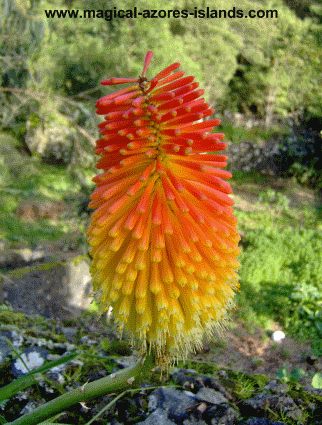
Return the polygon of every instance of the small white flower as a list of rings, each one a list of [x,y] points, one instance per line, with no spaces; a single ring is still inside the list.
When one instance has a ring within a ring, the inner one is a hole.
[[[272,339],[276,342],[281,343],[282,341],[285,337],[285,336],[284,332],[280,331],[275,331],[272,336]]]

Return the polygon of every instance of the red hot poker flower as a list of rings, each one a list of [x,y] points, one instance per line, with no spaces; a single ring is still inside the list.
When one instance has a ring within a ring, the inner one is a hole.
[[[236,219],[233,214],[230,185],[223,180],[231,177],[230,173],[221,169],[226,166],[227,156],[205,153],[224,150],[227,146],[222,141],[223,133],[209,133],[221,122],[217,119],[201,120],[212,115],[214,111],[201,97],[205,91],[199,89],[193,77],[184,77],[184,71],[175,71],[181,65],[175,62],[148,81],[145,74],[154,53],[148,52],[144,64],[142,76],[138,78],[113,78],[102,81],[103,86],[130,83],[132,85],[98,100],[96,112],[106,118],[99,126],[102,138],[97,141],[95,152],[101,157],[96,166],[105,171],[93,179],[97,187],[91,197],[90,207],[95,209],[88,232],[88,239],[91,246],[93,286],[102,308],[114,307],[115,320],[121,328],[126,327],[140,340],[142,353],[146,351],[148,345],[155,348],[160,363],[183,357],[190,351],[201,347],[203,335],[211,336],[215,327],[224,320],[227,308],[233,307],[234,290],[238,289],[238,242],[240,238],[236,229]]]

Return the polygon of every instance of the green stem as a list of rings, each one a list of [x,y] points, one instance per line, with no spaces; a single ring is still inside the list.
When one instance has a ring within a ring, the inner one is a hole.
[[[7,424],[8,425],[34,425],[38,424],[73,405],[80,402],[84,402],[91,399],[108,393],[112,393],[131,388],[131,384],[137,384],[145,379],[151,374],[151,370],[155,365],[155,357],[153,352],[151,351],[134,366],[122,370],[96,381],[83,385],[83,387],[72,390],[43,405],[40,406],[33,411]]]

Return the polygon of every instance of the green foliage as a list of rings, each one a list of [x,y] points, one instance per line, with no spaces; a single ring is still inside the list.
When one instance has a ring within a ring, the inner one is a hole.
[[[296,17],[294,13],[280,2],[275,2],[275,8],[280,12],[277,20],[257,20],[258,25],[263,25],[260,32],[252,41],[252,45],[261,52],[263,56],[257,55],[251,56],[244,51],[240,52],[236,73],[229,83],[228,93],[231,100],[230,104],[237,111],[243,113],[255,113],[264,118],[267,126],[271,124],[272,118],[275,114],[286,117],[289,113],[297,117],[304,109],[315,115],[321,116],[321,93],[316,84],[321,80],[321,62],[322,58],[320,44],[316,37],[320,32],[320,26],[310,19],[304,21]],[[262,40],[265,34],[266,39]],[[264,2],[267,7],[268,2]]]
[[[110,342],[106,340],[102,341],[101,346],[105,351],[111,355],[124,356],[129,356],[133,353],[128,342],[120,340],[122,341],[117,340]]]
[[[278,128],[272,127],[268,129],[253,126],[251,129],[248,129],[243,126],[237,125],[226,121],[221,123],[217,130],[224,133],[227,139],[233,142],[234,145],[238,145],[243,142],[251,140],[259,145],[261,145],[264,141],[268,141],[277,134],[284,134],[285,131],[282,127]]]
[[[41,241],[58,239],[70,231],[72,217],[63,221],[56,223],[46,219],[42,219],[31,222],[25,222],[18,217],[16,211],[20,204],[27,203],[49,202],[53,203],[78,196],[82,189],[81,183],[72,172],[67,173],[65,168],[43,164],[38,156],[32,157],[23,155],[16,150],[17,141],[6,134],[0,134],[0,193],[2,201],[0,205],[0,237],[4,238],[11,242],[22,242],[34,246]],[[88,184],[93,173],[84,170],[82,178]],[[75,206],[75,216],[77,208]]]
[[[322,189],[322,174],[319,168],[319,164],[316,164],[320,158],[317,158],[308,165],[302,164],[298,162],[294,162],[289,169],[288,172],[295,177],[297,181],[303,185],[313,187],[317,189]],[[315,163],[317,166],[315,168]]]
[[[5,386],[0,389],[0,401],[2,402],[8,399],[19,392],[24,390],[34,384],[39,380],[40,376],[39,374],[46,372],[52,368],[68,362],[72,360],[78,356],[78,352],[74,352],[57,360],[52,361],[34,370],[28,372],[27,374]],[[7,341],[15,351],[16,351],[12,345],[10,340],[7,339]],[[23,363],[24,363],[21,357],[18,352],[18,356]]]
[[[322,356],[322,339],[318,339],[318,340],[313,341],[312,346],[312,353],[317,356]]]
[[[312,383],[312,387],[315,388],[322,389],[322,373],[317,373],[313,376]]]
[[[285,383],[292,382],[296,383],[299,379],[305,376],[306,376],[306,372],[303,369],[299,368],[295,368],[290,373],[288,369],[284,364],[284,366],[276,371],[276,377]]]
[[[25,321],[25,317],[24,314],[18,312],[14,312],[6,310],[3,310],[1,307],[0,314],[0,322],[3,324],[22,325]]]
[[[263,118],[268,130],[274,116],[285,117],[291,115],[296,118],[304,111],[321,118],[321,48],[321,10],[317,1],[312,2],[312,12],[304,21],[281,0],[276,0],[273,5],[269,0],[241,0],[237,7],[246,13],[251,9],[277,9],[278,18],[252,19],[177,19],[172,17],[165,19],[113,19],[109,21],[102,18],[75,19],[69,18],[46,18],[43,10],[66,9],[92,10],[121,9],[160,9],[160,4],[155,0],[142,0],[139,5],[133,0],[110,1],[107,6],[105,1],[76,0],[66,3],[61,0],[32,2],[24,2],[20,0],[2,0],[0,7],[1,20],[0,35],[4,40],[0,48],[0,85],[10,91],[0,93],[0,102],[3,115],[2,127],[13,129],[22,140],[36,120],[45,134],[33,143],[32,138],[26,144],[35,143],[34,151],[42,153],[40,145],[49,143],[48,127],[56,128],[59,122],[64,121],[63,128],[82,142],[85,151],[89,139],[79,132],[79,126],[94,136],[96,120],[93,116],[93,101],[110,89],[98,86],[101,80],[113,75],[134,77],[140,74],[143,60],[147,50],[153,50],[156,54],[149,69],[149,76],[175,61],[180,61],[187,74],[193,74],[205,88],[208,100],[219,109],[257,115]],[[203,8],[208,6],[195,0],[167,1],[167,10]],[[233,0],[219,0],[213,8],[229,10],[236,6]],[[14,29],[18,27],[22,29],[18,38]],[[20,93],[11,92],[11,88],[20,89]]]
[[[234,394],[237,399],[240,400],[246,399],[251,397],[255,391],[262,390],[268,381],[268,377],[264,375],[256,374],[258,375],[249,375],[241,372],[237,372],[229,370],[227,373],[229,378],[223,378],[222,380],[225,386],[232,388]]]
[[[242,292],[236,297],[240,300],[246,315],[248,309],[265,322],[277,320],[284,326],[288,333],[297,337],[310,338],[321,338],[322,334],[322,288],[321,284],[322,262],[322,232],[313,230],[297,229],[289,227],[279,229],[266,227],[249,230],[243,241],[246,247],[241,257],[241,269],[240,273]]]
[[[286,196],[283,194],[279,192],[277,192],[273,189],[267,189],[266,192],[260,194],[259,198],[259,202],[261,202],[265,204],[274,204],[282,207],[286,209],[288,208],[290,203],[290,199]]]
[[[184,362],[182,361],[178,361],[177,366],[179,368],[193,369],[197,371],[201,374],[207,374],[211,375],[215,373],[217,369],[216,365],[212,362],[205,362],[201,361],[201,362],[190,360],[188,360]]]

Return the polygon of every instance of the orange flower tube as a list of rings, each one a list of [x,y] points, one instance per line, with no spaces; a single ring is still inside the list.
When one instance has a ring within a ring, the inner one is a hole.
[[[154,53],[148,51],[140,78],[113,78],[102,81],[103,85],[131,84],[130,86],[97,100],[97,113],[106,118],[99,126],[102,138],[97,141],[95,152],[100,158],[96,167],[105,171],[93,179],[97,186],[91,197],[90,207],[94,209],[88,233],[88,241],[91,246],[93,289],[101,308],[107,310],[110,305],[114,308],[115,320],[121,331],[125,326],[139,342],[142,354],[151,346],[155,351],[158,363],[162,365],[187,356],[190,351],[201,348],[203,335],[211,337],[215,328],[225,321],[226,311],[233,307],[234,291],[238,289],[238,273],[239,263],[236,258],[240,253],[238,246],[240,238],[236,229],[236,219],[233,213],[233,200],[228,196],[232,191],[230,185],[222,179],[229,179],[232,175],[224,169],[228,157],[216,153],[226,148],[222,133],[209,133],[221,122],[217,119],[202,120],[215,112],[201,97],[205,91],[199,89],[193,77],[184,77],[184,71],[175,71],[181,65],[175,62],[148,81],[145,74]]]

